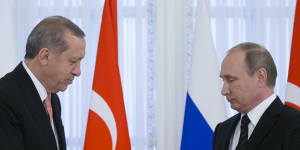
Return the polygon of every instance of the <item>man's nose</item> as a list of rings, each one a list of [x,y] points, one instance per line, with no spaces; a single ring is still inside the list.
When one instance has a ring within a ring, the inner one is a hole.
[[[223,86],[221,92],[222,95],[225,96],[229,94],[229,89],[227,84],[225,83],[223,83]]]
[[[72,75],[79,76],[80,76],[81,72],[80,65],[80,61],[79,64],[78,62],[72,72],[74,74]]]

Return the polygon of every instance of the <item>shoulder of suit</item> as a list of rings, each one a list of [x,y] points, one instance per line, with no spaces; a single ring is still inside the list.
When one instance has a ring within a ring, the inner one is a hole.
[[[218,124],[223,125],[228,125],[232,124],[232,123],[240,118],[240,113],[237,114],[224,121]]]
[[[295,118],[300,118],[300,111],[287,105],[284,105],[284,110],[282,114],[283,117],[294,119]]]
[[[19,88],[17,82],[16,77],[14,73],[15,72],[12,72],[8,73],[0,79],[0,91],[15,91]]]
[[[22,94],[20,93],[21,89],[20,85],[17,83],[16,76],[14,72],[9,72],[11,73],[8,73],[3,77],[0,79],[0,104],[5,105],[18,105],[20,101],[17,100],[21,98],[22,98]]]
[[[285,132],[291,134],[295,135],[296,132],[300,134],[299,132],[300,128],[300,111],[291,107],[287,105],[284,105],[284,108],[280,115],[280,119],[278,121],[283,127],[284,125]]]

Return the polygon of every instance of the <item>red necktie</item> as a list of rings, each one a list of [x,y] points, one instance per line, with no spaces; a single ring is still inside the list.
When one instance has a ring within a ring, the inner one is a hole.
[[[51,94],[48,94],[44,101],[43,100],[43,104],[48,115],[50,119],[50,123],[52,126],[53,122],[53,115],[51,101]]]

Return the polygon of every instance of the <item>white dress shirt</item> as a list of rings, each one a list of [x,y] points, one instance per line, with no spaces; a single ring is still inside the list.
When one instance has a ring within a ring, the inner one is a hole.
[[[41,83],[30,70],[27,66],[23,60],[22,64],[26,71],[29,75],[34,84],[34,85],[36,88],[41,99],[42,103],[44,103],[42,102],[46,99],[47,95],[47,92],[45,88]],[[59,147],[58,136],[54,123],[54,121],[51,126],[54,134],[58,150],[59,150]]]
[[[263,101],[249,112],[247,114],[250,120],[250,122],[248,125],[248,140],[251,135],[253,131],[259,120],[265,111],[271,104],[275,99],[277,95],[273,94]],[[240,119],[235,129],[234,133],[231,137],[229,146],[229,150],[235,150],[237,146],[239,140],[241,127],[241,119]],[[241,117],[242,118],[245,114],[242,114]]]

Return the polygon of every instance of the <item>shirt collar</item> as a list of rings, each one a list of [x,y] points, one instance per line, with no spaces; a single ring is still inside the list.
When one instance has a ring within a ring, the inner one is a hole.
[[[34,84],[34,86],[35,86],[42,101],[42,102],[46,99],[47,95],[47,92],[45,88],[41,83],[30,70],[27,66],[25,62],[23,60],[22,64],[26,71],[29,75]]]
[[[252,124],[253,122],[254,126],[256,126],[259,120],[265,111],[271,104],[275,99],[276,98],[276,94],[273,93],[273,94],[263,101],[249,112],[247,114]],[[241,115],[241,116],[242,117],[244,114]]]

